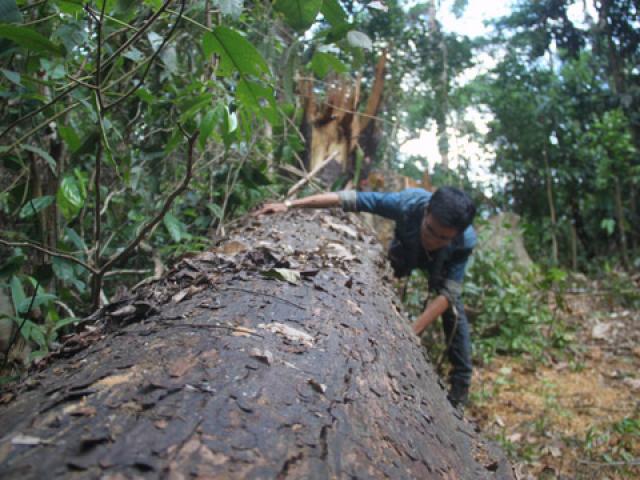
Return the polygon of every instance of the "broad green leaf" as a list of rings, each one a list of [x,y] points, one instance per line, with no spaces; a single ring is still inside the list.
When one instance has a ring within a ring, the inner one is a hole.
[[[116,4],[117,6],[117,10],[122,13],[125,13],[132,9],[138,2],[133,0],[117,0]]]
[[[202,112],[205,108],[206,109],[210,108],[213,95],[211,94],[205,94],[195,99],[195,103],[191,104],[185,112],[181,114],[180,118],[180,122],[183,123],[192,118],[197,114]]]
[[[47,344],[45,336],[42,327],[36,324],[30,320],[26,320],[22,326],[21,333],[24,338],[28,341],[32,340],[36,342],[40,348],[46,348]]]
[[[277,124],[279,120],[275,106],[275,101],[273,91],[270,87],[261,84],[257,82],[250,81],[243,79],[238,84],[236,95],[237,100],[253,113],[260,117],[265,118],[272,124]]]
[[[600,226],[602,229],[606,231],[609,236],[612,235],[615,229],[615,221],[610,218],[606,218],[601,220]]]
[[[79,184],[76,178],[72,176],[65,176],[61,182],[56,197],[58,206],[59,206],[64,217],[68,220],[70,220],[78,214],[84,204],[85,197]]]
[[[74,229],[69,227],[65,227],[64,231],[67,236],[77,249],[83,252],[87,250],[87,246],[83,239],[82,239]]]
[[[14,71],[4,69],[0,69],[5,77],[11,82],[19,86],[22,86],[20,74]]]
[[[321,9],[321,13],[327,21],[329,23],[333,26],[337,26],[343,24],[347,22],[347,15],[346,13],[338,1],[339,0],[323,0]]]
[[[163,63],[167,69],[170,73],[175,75],[178,71],[178,62],[176,49],[174,45],[166,45],[160,55]]]
[[[238,120],[237,116],[235,112],[231,112],[229,108],[225,105],[225,133],[229,134],[234,132],[238,126]]]
[[[274,6],[275,10],[283,14],[287,23],[293,28],[298,31],[303,31],[307,29],[312,25],[321,9],[323,2],[322,0],[276,0]]]
[[[28,49],[36,53],[60,56],[64,55],[64,48],[53,43],[41,34],[30,28],[20,26],[4,24],[0,24],[0,38],[4,38],[12,41],[23,47]]]
[[[139,62],[140,61],[144,58],[144,54],[139,50],[136,48],[132,47],[124,53],[123,52],[123,57],[124,57],[131,60],[135,62]]]
[[[220,56],[220,64],[217,73],[222,76],[229,75],[235,71],[239,72],[243,75],[253,75],[258,76],[269,73],[269,69],[266,62],[254,45],[236,31],[230,28],[223,26],[218,26],[211,32],[204,33],[203,42],[203,49],[206,56],[208,57],[215,53]]]
[[[199,132],[199,138],[198,140],[200,146],[203,150],[210,135],[211,135],[217,119],[216,111],[210,109],[204,116],[200,123]]]
[[[234,19],[238,19],[242,13],[244,2],[244,0],[214,0],[214,5],[218,4],[217,5],[223,15],[230,16]]]
[[[172,213],[168,213],[163,217],[163,222],[174,242],[178,243],[183,237],[183,225]]]
[[[16,275],[11,278],[10,285],[11,295],[14,308],[16,315],[20,315],[19,307],[23,302],[26,298],[26,296],[20,280]]]
[[[83,13],[83,0],[56,0],[55,2],[58,7],[61,11],[70,15],[75,16]]]
[[[373,50],[373,43],[369,36],[362,32],[353,30],[347,33],[347,41],[351,46],[356,47],[362,48],[366,50]]]
[[[54,200],[54,196],[48,195],[46,196],[38,197],[27,201],[21,209],[19,213],[19,218],[24,219],[29,217],[46,208],[52,204]]]
[[[20,249],[16,249],[16,254],[8,258],[4,263],[0,264],[0,279],[3,279],[18,273],[23,266],[25,261],[25,257]]]
[[[19,313],[27,313],[30,306],[33,309],[38,308],[56,299],[56,295],[51,294],[47,293],[39,293],[34,296],[28,296],[18,305]]]
[[[155,98],[147,88],[141,87],[135,93],[140,99],[149,104],[153,104],[155,102]]]
[[[329,53],[315,52],[315,53],[311,61],[311,67],[313,71],[318,77],[323,78],[332,71],[339,73],[344,73],[348,71],[348,67],[335,56]]]
[[[72,324],[76,325],[81,322],[85,320],[86,319],[82,319],[74,317],[66,317],[68,318],[61,319],[57,321],[56,322],[53,329],[55,331],[57,331],[67,326]]]
[[[343,23],[333,27],[325,32],[321,32],[320,36],[324,36],[326,40],[325,39],[325,43],[335,43],[341,40],[351,31],[352,25],[347,23]]]
[[[24,20],[18,8],[15,0],[0,0],[0,22],[5,23],[20,23]]]
[[[72,281],[75,277],[75,271],[74,266],[72,263],[65,259],[57,257],[53,257],[52,264],[53,271],[56,277],[64,282],[68,282]]]
[[[159,48],[163,41],[163,37],[155,32],[154,31],[150,31],[147,33],[147,37],[150,43],[153,50],[157,50]]]
[[[58,125],[58,131],[61,137],[67,145],[70,151],[74,153],[78,151],[82,145],[82,141],[76,132],[72,127],[66,126]]]
[[[207,207],[216,218],[220,220],[223,218],[224,213],[222,209],[219,205],[212,203],[211,203],[207,205]]]
[[[21,145],[22,148],[38,155],[44,159],[47,163],[49,167],[54,175],[56,174],[56,161],[49,153],[38,147],[30,145]]]

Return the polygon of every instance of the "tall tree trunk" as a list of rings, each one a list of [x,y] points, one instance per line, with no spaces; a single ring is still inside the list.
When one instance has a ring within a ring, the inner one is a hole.
[[[553,196],[552,176],[549,164],[547,147],[543,147],[543,156],[545,167],[546,188],[548,205],[550,214],[551,226],[552,256],[553,264],[558,265],[558,254],[557,231],[557,224],[556,211]]]
[[[313,80],[303,79],[299,84],[299,92],[302,98],[304,111],[304,121],[301,127],[307,140],[306,161],[308,169],[312,170],[334,154],[336,160],[329,164],[319,176],[331,184],[345,173],[353,173],[354,167],[355,151],[360,144],[366,146],[366,154],[371,161],[379,140],[378,129],[378,122],[374,121],[382,101],[386,60],[386,50],[378,60],[375,71],[375,77],[363,112],[358,111],[361,98],[361,76],[354,81],[349,78],[337,77],[328,82],[324,100],[319,100],[314,92]]]
[[[617,224],[622,254],[622,259],[624,266],[628,269],[630,265],[629,261],[627,243],[626,232],[621,187],[619,179],[616,177],[614,180],[614,193],[616,209]]]
[[[100,309],[94,329],[68,339],[49,371],[33,374],[29,381],[0,396],[0,422],[4,428],[0,446],[0,475],[3,479],[76,478],[242,478],[247,479],[326,478],[459,479],[514,478],[502,456],[478,437],[471,426],[457,417],[405,316],[395,308],[396,298],[389,287],[391,273],[383,259],[383,251],[366,229],[322,212],[293,212],[249,224],[216,250],[183,260],[161,281],[138,292],[134,298]]]
[[[577,257],[577,234],[575,226],[573,223],[570,223],[571,247],[571,260],[572,270],[576,272],[578,268]]]
[[[445,169],[449,169],[449,140],[447,128],[447,122],[449,107],[448,57],[448,53],[444,35],[437,21],[437,8],[435,0],[431,0],[429,4],[429,30],[433,41],[438,41],[438,47],[440,51],[441,59],[441,65],[442,70],[439,77],[439,83],[433,86],[436,92],[437,110],[436,118],[438,138],[438,146],[441,157],[441,166]]]

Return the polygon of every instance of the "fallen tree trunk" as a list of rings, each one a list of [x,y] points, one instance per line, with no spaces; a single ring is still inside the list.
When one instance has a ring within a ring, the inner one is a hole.
[[[395,306],[381,247],[359,223],[346,223],[322,212],[298,212],[256,220],[215,251],[182,260],[163,280],[141,289],[134,297],[101,309],[92,327],[68,340],[47,369],[32,373],[27,381],[0,396],[0,478],[14,478],[190,478],[421,478],[471,479],[512,477],[509,465],[472,431],[471,426],[456,416],[407,321]]]

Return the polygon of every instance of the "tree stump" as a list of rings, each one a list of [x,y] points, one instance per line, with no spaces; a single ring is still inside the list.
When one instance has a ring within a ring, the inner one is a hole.
[[[513,478],[509,464],[450,408],[441,385],[390,288],[391,275],[379,243],[352,215],[294,211],[283,215],[252,219],[215,250],[181,260],[163,280],[140,288],[129,298],[104,307],[87,322],[86,330],[67,339],[60,351],[50,356],[27,380],[0,395],[0,477],[4,479],[79,478],[246,478],[251,479],[328,478],[455,479]]]

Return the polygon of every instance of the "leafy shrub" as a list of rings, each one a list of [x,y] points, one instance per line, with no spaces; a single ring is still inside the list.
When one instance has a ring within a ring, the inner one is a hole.
[[[464,285],[465,303],[474,314],[471,315],[475,352],[482,360],[487,361],[496,353],[507,354],[529,353],[539,357],[547,346],[558,346],[567,339],[564,328],[552,314],[547,304],[548,288],[552,282],[535,267],[524,269],[517,264],[508,246],[504,245],[500,250],[478,249],[472,256],[468,266],[467,274],[469,278]],[[549,275],[555,279],[562,277],[555,268]]]

